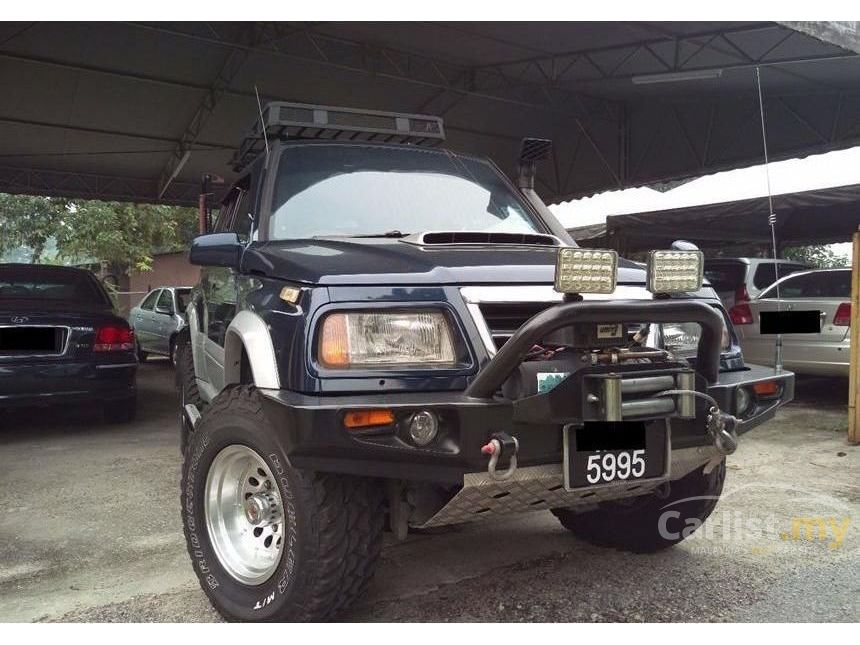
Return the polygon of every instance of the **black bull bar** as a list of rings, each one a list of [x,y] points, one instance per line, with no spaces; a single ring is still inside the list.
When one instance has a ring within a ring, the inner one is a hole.
[[[492,398],[502,385],[523,361],[534,345],[553,332],[572,325],[587,323],[639,322],[648,323],[697,323],[702,327],[697,350],[696,370],[710,385],[718,381],[719,375],[721,344],[724,323],[722,315],[712,306],[702,301],[682,300],[617,300],[608,302],[583,301],[562,303],[538,313],[517,330],[472,382],[465,392],[467,396],[480,399]]]

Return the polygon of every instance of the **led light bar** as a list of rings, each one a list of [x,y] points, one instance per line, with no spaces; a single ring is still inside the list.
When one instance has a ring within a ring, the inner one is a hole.
[[[618,256],[615,250],[587,249],[566,247],[558,251],[554,285],[555,290],[564,293],[590,293],[609,294],[614,292],[616,284]]]
[[[703,273],[704,257],[701,251],[687,251],[668,250],[664,251],[650,251],[647,266],[647,283],[646,288],[653,293],[668,293],[693,292],[700,289],[703,281]]]

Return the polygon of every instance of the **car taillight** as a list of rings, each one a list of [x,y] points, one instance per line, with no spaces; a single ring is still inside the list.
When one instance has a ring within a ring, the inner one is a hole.
[[[841,303],[839,306],[835,314],[833,322],[833,326],[850,326],[851,312],[851,303]]]
[[[746,286],[742,284],[742,285],[737,288],[735,292],[735,303],[738,304],[750,301],[750,297],[748,292]]]
[[[93,346],[93,352],[130,351],[134,350],[134,332],[128,326],[114,325],[107,325],[98,328]]]
[[[729,315],[731,320],[734,325],[742,325],[753,324],[753,316],[749,305],[742,303],[743,304],[736,305],[730,310]]]

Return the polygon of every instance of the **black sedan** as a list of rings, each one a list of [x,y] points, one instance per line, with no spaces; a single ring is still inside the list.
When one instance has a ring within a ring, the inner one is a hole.
[[[0,408],[35,405],[82,403],[102,405],[108,421],[128,421],[134,417],[136,409],[136,376],[137,364],[133,332],[126,321],[115,314],[110,298],[101,283],[88,271],[73,268],[38,265],[0,264]]]

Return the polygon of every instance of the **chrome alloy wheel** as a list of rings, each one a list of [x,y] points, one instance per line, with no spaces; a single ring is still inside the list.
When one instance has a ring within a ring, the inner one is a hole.
[[[259,454],[246,446],[235,444],[226,447],[218,453],[210,466],[206,481],[204,505],[208,534],[219,562],[230,575],[243,584],[258,585],[268,580],[277,568],[282,555],[283,507],[280,493],[268,466]]]

